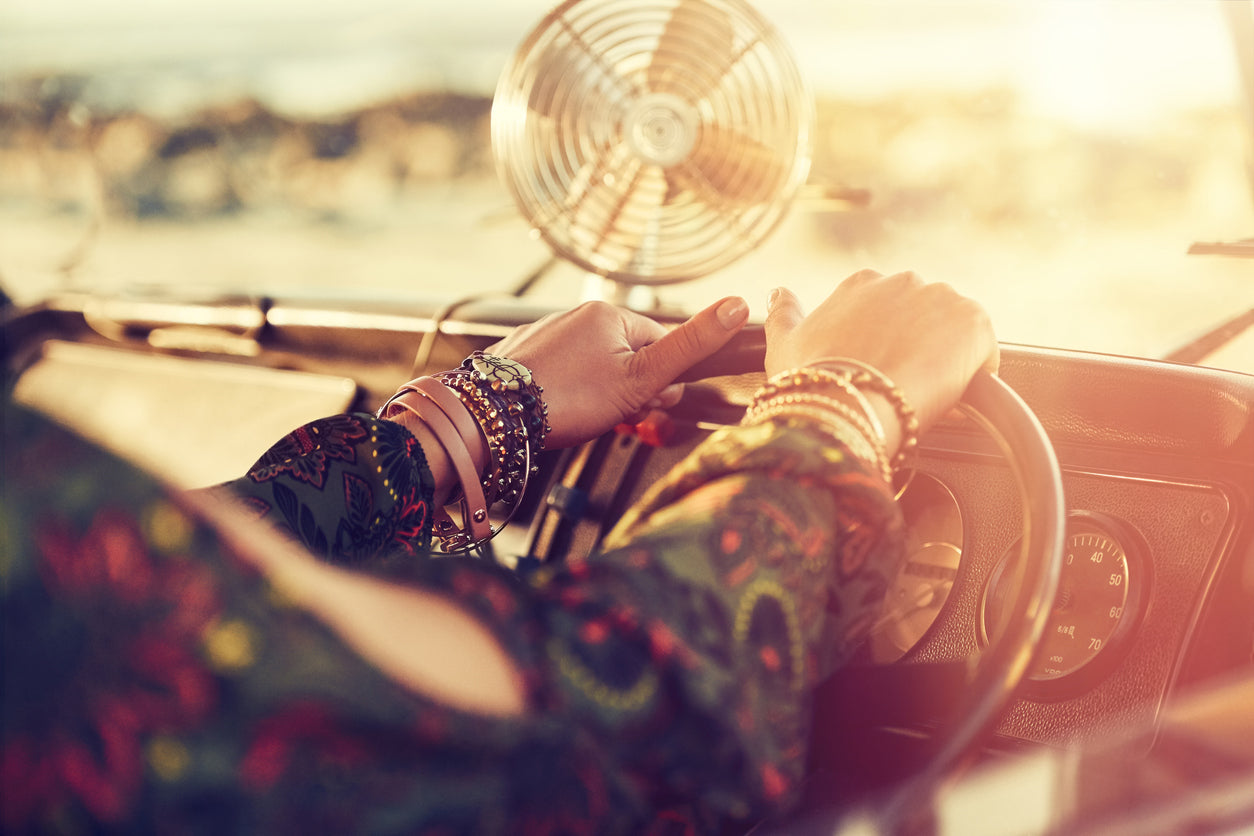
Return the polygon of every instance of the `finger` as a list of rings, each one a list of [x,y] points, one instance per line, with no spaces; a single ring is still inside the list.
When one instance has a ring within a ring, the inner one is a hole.
[[[651,397],[662,390],[684,371],[718,351],[743,327],[749,316],[748,306],[741,297],[728,297],[706,308],[653,342],[640,348],[633,358],[633,375],[639,387]]]
[[[983,361],[982,368],[991,374],[997,374],[1000,363],[1000,346],[990,318],[987,312],[980,308],[980,322],[987,334],[987,352]]]
[[[780,287],[772,291],[769,301],[765,327],[767,346],[778,341],[799,325],[804,318],[804,311],[799,299],[787,288]]]
[[[997,374],[999,369],[1000,359],[1000,347],[995,338],[992,342],[990,349],[982,365],[983,369],[991,374]]]
[[[646,406],[652,409],[668,409],[677,405],[682,398],[684,391],[684,386],[681,382],[665,386]]]
[[[842,284],[853,286],[864,284],[873,280],[883,278],[883,273],[869,268],[864,268],[852,274],[842,281]]]
[[[647,401],[639,410],[624,419],[624,423],[638,423],[643,420],[652,412],[656,410],[667,410],[677,405],[682,398],[685,388],[683,383],[676,383],[665,387],[655,396]]]

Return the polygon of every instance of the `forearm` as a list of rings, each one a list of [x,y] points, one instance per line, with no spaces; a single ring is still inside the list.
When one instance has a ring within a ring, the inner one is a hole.
[[[868,468],[807,431],[766,425],[740,428],[700,448],[634,510],[609,539],[607,552],[578,564],[546,567],[523,582],[496,567],[472,560],[392,560],[388,579],[343,572],[310,562],[293,575],[293,566],[268,568],[281,587],[299,589],[300,602],[394,681],[459,709],[486,714],[560,719],[566,746],[592,746],[607,774],[628,796],[644,792],[646,810],[687,785],[709,817],[736,818],[768,812],[795,792],[803,768],[811,686],[838,666],[864,636],[899,548],[900,521],[886,488]]]
[[[796,793],[803,772],[813,685],[840,665],[865,637],[901,549],[901,519],[885,486],[867,467],[806,432],[766,426],[736,429],[699,449],[640,506],[609,539],[609,552],[570,567],[555,567],[535,578],[546,639],[547,689],[538,701],[575,718],[615,752],[615,768],[662,793],[690,784],[706,816],[733,818],[767,814]]]
[[[523,708],[523,694],[513,665],[484,626],[451,600],[413,585],[395,584],[363,572],[351,572],[309,557],[309,551],[334,563],[368,565],[397,551],[423,560],[430,527],[431,494],[448,491],[448,461],[419,420],[394,422],[358,415],[329,418],[307,424],[277,443],[241,479],[215,490],[220,497],[225,490],[302,543],[304,550],[251,531],[250,542],[239,542],[240,552],[256,564],[285,597],[318,617],[381,671],[404,686],[468,711],[502,715],[519,714]]]
[[[503,716],[520,716],[526,709],[526,698],[517,666],[485,624],[449,597],[413,584],[398,583],[365,572],[344,570],[291,551],[271,549],[261,561],[261,568],[283,596],[318,617],[344,641],[388,677],[408,689],[467,712]]]

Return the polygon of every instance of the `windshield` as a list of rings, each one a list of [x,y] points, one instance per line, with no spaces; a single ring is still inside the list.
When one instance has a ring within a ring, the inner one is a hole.
[[[493,168],[488,117],[493,89],[513,50],[550,8],[544,1],[466,0],[457,3],[200,0],[156,4],[135,0],[8,0],[0,9],[0,274],[8,295],[25,303],[57,290],[114,291],[135,286],[396,299],[446,297],[511,289],[546,260],[549,250],[528,227]],[[1250,145],[1230,5],[1251,18],[1249,3],[1197,0],[884,2],[880,0],[772,0],[757,4],[791,46],[817,101],[812,173],[783,223],[759,250],[703,279],[658,289],[663,303],[691,309],[727,293],[745,294],[760,317],[769,288],[784,283],[815,304],[839,278],[857,269],[912,270],[953,285],[986,305],[1003,341],[1158,357],[1254,304],[1254,260],[1187,253],[1194,242],[1234,242],[1254,235],[1249,173]],[[542,301],[566,306],[590,292],[586,275],[564,264],[545,273],[532,292]]]

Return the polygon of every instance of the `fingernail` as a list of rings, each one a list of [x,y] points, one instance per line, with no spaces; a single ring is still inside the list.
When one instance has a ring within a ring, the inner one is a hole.
[[[773,309],[780,295],[781,290],[778,287],[771,290],[768,299],[768,303],[767,307],[768,313]]]
[[[716,310],[717,319],[724,328],[729,330],[740,325],[747,315],[748,308],[744,299],[737,297],[729,297]]]

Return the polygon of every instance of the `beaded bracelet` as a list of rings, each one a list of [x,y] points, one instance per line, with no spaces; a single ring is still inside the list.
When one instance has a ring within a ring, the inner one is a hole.
[[[901,427],[901,439],[897,452],[892,461],[894,469],[900,468],[910,453],[918,446],[919,423],[916,412],[906,399],[903,392],[885,375],[877,369],[861,361],[849,358],[834,357],[820,359],[813,364],[816,368],[842,370],[850,373],[852,386],[865,387],[885,397],[896,413]]]
[[[440,373],[438,380],[456,395],[482,429],[490,451],[490,466],[483,473],[484,490],[496,500],[511,502],[521,486],[523,477],[529,468],[527,464],[532,446],[526,429],[511,411],[510,404],[504,399],[478,387],[465,374],[456,371]]]
[[[893,472],[888,459],[882,429],[872,423],[868,416],[846,403],[830,397],[806,392],[797,394],[777,394],[753,403],[747,411],[743,423],[757,424],[785,415],[804,415],[818,422],[832,435],[844,442],[855,456],[876,466],[887,483],[891,481]]]
[[[507,358],[475,352],[457,369],[407,382],[379,409],[378,416],[388,417],[403,407],[418,416],[429,427],[455,467],[462,491],[452,497],[462,504],[465,525],[460,532],[446,513],[436,519],[436,533],[445,552],[464,551],[479,547],[501,530],[518,510],[532,473],[538,468],[532,463],[550,430],[542,390],[525,366]],[[486,509],[499,501],[511,506],[499,528],[487,522]],[[479,461],[485,440],[488,453],[487,462]]]
[[[812,391],[830,386],[840,390],[856,403],[872,426],[875,435],[881,439],[887,439],[884,429],[874,409],[863,393],[853,382],[853,373],[847,370],[836,371],[811,366],[779,373],[768,380],[756,397],[761,398],[770,397],[782,392],[795,390]]]
[[[891,483],[892,473],[883,446],[874,439],[866,435],[861,427],[826,407],[797,403],[785,403],[768,401],[750,415],[746,415],[744,424],[758,424],[785,418],[801,418],[815,425],[845,445],[853,456],[876,467],[886,482]]]
[[[829,431],[838,419],[857,436],[871,444],[875,454],[861,456],[879,467],[887,481],[891,481],[893,472],[901,467],[918,442],[918,422],[914,411],[899,388],[875,368],[856,360],[832,357],[822,359],[806,367],[786,371],[772,376],[755,395],[746,414],[746,421],[756,423],[770,416],[804,412],[817,421],[825,415]],[[902,437],[896,454],[889,460],[886,454],[886,434],[878,416],[863,392],[863,388],[879,393],[889,401],[899,419]],[[858,405],[859,409],[823,393],[834,386]]]
[[[547,420],[548,409],[543,400],[543,389],[534,380],[530,371],[517,361],[476,351],[465,359],[459,368],[439,375],[440,379],[459,395],[491,435],[490,439],[498,464],[485,487],[506,501],[521,493],[521,485],[532,468],[528,461],[543,450],[550,427]]]
[[[881,447],[886,447],[887,442],[882,426],[873,412],[868,412],[865,407],[856,408],[847,402],[818,392],[800,391],[796,392],[783,392],[773,395],[769,399],[751,404],[748,411],[750,414],[763,408],[765,404],[788,405],[799,405],[810,404],[829,410],[843,417],[858,428],[861,433]]]
[[[543,388],[535,382],[530,371],[519,362],[478,351],[473,353],[462,362],[461,368],[467,370],[475,383],[496,393],[506,395],[521,411],[521,416],[538,453],[543,450],[547,435],[551,430],[548,421],[548,408],[543,399]]]

